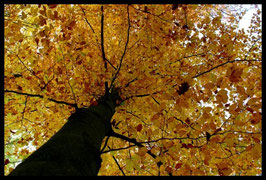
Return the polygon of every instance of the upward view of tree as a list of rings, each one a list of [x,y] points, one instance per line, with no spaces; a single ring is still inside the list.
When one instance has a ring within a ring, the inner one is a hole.
[[[252,17],[249,30],[239,29],[238,24],[246,11],[235,11],[227,5],[166,4],[162,5],[144,4],[116,5],[60,5],[50,4],[46,5],[4,4],[4,88],[5,174],[16,175],[195,175],[261,175],[261,155],[262,133],[261,129],[262,109],[261,71],[262,65],[262,49],[261,12],[258,8]]]

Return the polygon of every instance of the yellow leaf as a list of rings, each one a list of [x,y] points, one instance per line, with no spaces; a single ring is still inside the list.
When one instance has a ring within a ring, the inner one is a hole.
[[[132,159],[126,159],[125,163],[126,165],[125,169],[129,171],[131,171],[133,168],[134,164]]]
[[[209,113],[204,112],[202,115],[203,118],[206,119],[210,118],[210,117]]]
[[[140,147],[138,150],[137,154],[140,156],[144,156],[147,152],[149,150],[145,147]]]
[[[205,165],[209,165],[209,162],[212,157],[212,156],[208,154],[209,155],[206,155],[204,159],[204,163]]]
[[[159,163],[157,162],[164,162],[165,160],[165,158],[161,156],[157,156],[156,155],[155,162]]]
[[[167,149],[173,146],[174,142],[173,144],[173,141],[169,141],[165,140],[166,141],[162,141],[164,147]]]
[[[211,89],[215,87],[214,83],[208,83],[203,86],[207,89]]]
[[[180,137],[183,137],[187,132],[187,130],[185,129],[178,129],[178,133]]]
[[[160,105],[160,109],[163,110],[167,109],[166,108],[166,102],[162,102]]]
[[[221,96],[221,101],[225,103],[226,103],[228,98],[227,93],[227,91],[223,89],[222,89],[218,92],[217,96]]]
[[[218,142],[222,142],[222,138],[220,136],[216,135],[217,136],[212,136],[210,140],[210,142],[216,142],[214,143]]]
[[[209,125],[212,130],[216,130],[216,125],[213,121],[209,123]]]
[[[222,169],[219,169],[219,175],[224,176],[228,176],[233,172],[231,168],[227,167],[226,167]]]
[[[151,119],[151,123],[152,121],[153,125],[160,128],[162,124],[160,116],[160,113],[155,114]]]
[[[240,86],[237,86],[237,92],[240,94],[245,94],[245,90],[244,87]]]
[[[210,107],[204,107],[203,109],[203,113],[211,113],[209,112],[213,109]]]
[[[228,145],[226,146],[230,146],[229,147],[234,145],[235,137],[235,135],[231,133],[230,133],[226,135],[224,141],[222,142],[224,142]]]
[[[157,155],[160,153],[160,148],[158,147],[154,147],[151,149],[151,153]]]
[[[168,123],[168,127],[173,130],[174,130],[176,126],[176,122],[174,121],[170,121],[172,122]]]

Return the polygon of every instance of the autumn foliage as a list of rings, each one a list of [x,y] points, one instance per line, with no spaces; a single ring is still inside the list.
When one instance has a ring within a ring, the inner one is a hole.
[[[4,71],[4,81],[5,157],[5,174],[9,174],[15,166],[37,149],[61,128],[76,108],[97,106],[99,98],[114,87],[119,88],[120,101],[115,114],[110,122],[117,137],[106,137],[102,143],[102,164],[98,175],[261,175],[261,155],[262,133],[261,129],[262,109],[261,71],[262,65],[262,47],[260,9],[253,15],[249,31],[238,29],[238,24],[245,12],[233,11],[230,6],[220,5],[185,5],[179,4],[151,5],[85,5],[81,4],[73,5],[24,5],[6,4],[4,8]]]

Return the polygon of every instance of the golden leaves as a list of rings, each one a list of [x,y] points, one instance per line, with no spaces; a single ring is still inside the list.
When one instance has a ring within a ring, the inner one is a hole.
[[[159,113],[155,113],[157,114],[154,114],[150,120],[153,124],[155,126],[160,128],[163,124],[161,120],[161,115],[163,114]]]
[[[226,103],[228,100],[227,91],[224,89],[220,89],[222,90],[218,91],[216,98],[218,102],[221,102]]]
[[[139,148],[137,153],[139,156],[143,156],[147,153],[148,149],[146,147],[143,147]]]
[[[241,76],[243,72],[243,69],[239,67],[235,66],[231,66],[233,67],[229,67],[227,70],[226,75],[230,78],[228,79],[232,82],[236,82],[235,83],[240,81],[241,80]]]
[[[251,124],[255,125],[261,122],[262,118],[261,114],[259,113],[253,113],[251,119],[250,120]]]
[[[155,162],[164,161],[160,169],[163,176],[169,173],[176,175],[230,175],[244,172],[249,175],[253,169],[260,169],[260,164],[250,163],[260,158],[261,134],[252,134],[260,132],[261,122],[261,67],[258,62],[234,61],[236,59],[243,59],[251,38],[233,29],[234,15],[229,24],[222,21],[218,6],[204,5],[129,5],[130,32],[128,45],[119,74],[114,85],[122,89],[121,99],[133,96],[118,107],[125,110],[115,114],[120,129],[115,130],[143,142],[146,146],[142,148],[132,147],[115,152],[123,169],[129,174],[150,175],[158,174],[158,168]],[[28,100],[25,115],[26,120],[20,121],[25,104],[25,99],[5,94],[5,122],[13,124],[6,128],[7,139],[11,139],[25,128],[35,138],[28,141],[38,148],[42,143],[42,137],[49,137],[60,128],[71,112],[69,108],[49,101],[50,98],[72,102],[73,98],[68,82],[72,85],[79,107],[98,104],[95,100],[103,94],[105,81],[110,85],[124,51],[128,26],[127,5],[104,5],[104,43],[106,58],[109,62],[105,72],[100,43],[100,5],[12,5],[6,4],[5,9],[5,77],[5,88],[42,95],[43,99]],[[121,174],[112,159],[107,155],[102,158],[105,166],[100,173]],[[260,47],[256,44],[246,59],[260,57]],[[36,73],[38,79],[17,61],[16,54],[23,58],[25,65]],[[112,141],[113,147],[120,148],[133,144],[123,141]],[[149,150],[156,155],[155,159],[145,155]],[[11,77],[17,73],[23,73],[22,77]],[[22,156],[15,153],[16,158],[21,160]],[[25,135],[21,134],[24,139],[21,144],[26,140]],[[229,163],[231,158],[235,165]],[[210,18],[210,12],[215,15]],[[6,166],[11,167],[9,162]],[[124,112],[135,112],[130,114]]]
[[[215,85],[214,83],[208,83],[203,86],[207,89],[212,89],[216,86]]]
[[[233,172],[230,166],[228,168],[228,162],[226,161],[224,162],[220,162],[222,163],[217,164],[218,170],[220,176],[228,176]]]

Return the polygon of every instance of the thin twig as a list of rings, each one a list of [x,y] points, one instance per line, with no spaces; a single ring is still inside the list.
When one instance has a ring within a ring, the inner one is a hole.
[[[131,7],[136,10],[141,12],[149,14],[158,18],[165,22],[170,23],[174,23],[174,21],[172,21],[166,20],[160,17],[160,15],[157,15],[145,10],[140,9],[136,8],[131,5],[130,7]]]
[[[83,8],[80,6],[81,9],[84,15],[86,23],[88,24],[93,33],[95,33],[95,32],[88,20],[86,16],[86,14]]]
[[[260,40],[260,38],[258,39],[256,39],[249,50],[245,56],[244,60],[246,60],[247,57],[256,43],[259,39]]]
[[[122,65],[122,62],[126,52],[129,40],[130,26],[129,10],[129,4],[127,7],[128,22],[127,37],[127,38],[125,46],[124,51],[121,57],[120,62],[118,69],[116,73],[112,79],[111,86],[110,84],[110,89],[112,89],[114,81],[116,80],[117,76],[118,75]]]
[[[138,145],[133,144],[135,145],[130,145],[126,147],[119,148],[115,149],[111,149],[100,152],[103,153],[101,154],[110,152],[115,151],[124,150],[129,148],[137,146]]]
[[[72,87],[69,81],[69,79],[70,79],[68,74],[67,69],[65,62],[65,58],[61,48],[60,46],[60,50],[62,54],[64,61],[63,63],[66,71],[67,79],[69,85],[74,99],[76,106],[77,104],[76,97]]]
[[[107,136],[106,141],[105,139],[105,143],[103,147],[100,152],[103,153],[103,151],[107,145],[108,141],[110,137],[111,136]]]
[[[118,167],[124,176],[126,176],[123,170],[114,156],[112,156],[116,163]]]
[[[187,56],[185,56],[179,59],[174,62],[170,62],[169,64],[173,64],[174,63],[179,62],[183,59],[192,57],[197,56],[201,56],[205,54],[206,53],[200,53],[198,54],[194,54]]]
[[[89,25],[91,30],[92,30],[93,34],[95,34],[95,32],[91,25],[86,17],[86,14],[83,8],[81,7],[80,7],[85,17],[85,20],[88,25]],[[105,57],[105,53],[104,56],[104,60],[106,64],[106,60],[111,66],[111,67],[115,69],[116,70],[117,70],[115,66],[114,68],[114,65]],[[100,50],[104,51],[103,48],[103,41],[101,44],[102,48],[99,47],[99,45],[97,37],[95,36],[97,43],[98,46]],[[103,22],[102,22],[102,24],[100,25],[102,25],[101,29],[102,31],[103,32],[103,28],[102,30],[103,26]],[[103,35],[103,33],[102,33],[101,34],[101,38]],[[103,14],[102,15],[102,20],[103,21]]]
[[[257,59],[251,60],[247,60],[243,59],[245,60],[236,60],[228,61],[224,63],[218,65],[206,71],[200,73],[192,77],[192,78],[196,78],[213,70],[229,63],[240,62],[263,62],[260,60],[255,60]]]
[[[44,83],[44,82],[41,78],[37,76],[35,72],[27,67],[18,55],[16,55],[19,60],[28,71],[34,76],[42,82],[40,83]]]
[[[27,103],[29,96],[26,96],[25,102],[24,105],[25,105],[22,113],[21,126],[23,126],[23,124],[24,116],[27,105]]]
[[[127,87],[133,82],[139,79],[137,77],[127,83],[125,86],[126,87]]]

